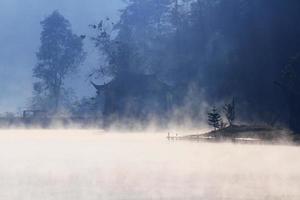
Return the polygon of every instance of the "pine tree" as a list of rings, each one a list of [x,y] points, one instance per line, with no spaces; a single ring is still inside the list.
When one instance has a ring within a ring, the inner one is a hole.
[[[214,127],[215,130],[219,129],[221,126],[221,120],[222,122],[221,116],[219,112],[216,107],[212,107],[214,108],[209,112],[208,113],[208,123],[209,125]]]

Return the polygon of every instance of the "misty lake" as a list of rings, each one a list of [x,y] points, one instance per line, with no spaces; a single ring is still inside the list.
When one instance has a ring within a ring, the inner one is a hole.
[[[293,146],[250,145],[223,143],[202,143],[183,141],[168,141],[165,134],[127,134],[107,133],[91,130],[54,130],[50,131],[32,130],[1,130],[0,135],[0,199],[7,200],[101,200],[120,199],[124,200],[163,199],[203,199],[208,200],[231,199],[288,199],[300,199],[300,148]]]

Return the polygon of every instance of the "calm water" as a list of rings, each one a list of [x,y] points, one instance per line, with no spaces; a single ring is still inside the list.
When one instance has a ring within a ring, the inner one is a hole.
[[[0,131],[0,199],[7,200],[87,200],[134,199],[138,200],[149,199],[203,199],[208,200],[231,199],[258,199],[283,200],[300,199],[300,147],[284,146],[270,146],[225,144],[195,143],[179,141],[170,142],[165,139],[166,134],[108,134],[98,131],[77,131],[73,130],[63,131],[22,131]]]

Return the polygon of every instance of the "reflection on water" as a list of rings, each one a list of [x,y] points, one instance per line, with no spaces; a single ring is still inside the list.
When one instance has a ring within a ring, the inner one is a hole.
[[[147,199],[231,199],[300,199],[300,148],[289,146],[269,146],[186,142],[182,141],[169,141],[165,139],[166,134],[108,134],[98,131],[56,131],[22,131],[0,131],[0,199],[7,200],[66,200],[135,199],[140,200]]]

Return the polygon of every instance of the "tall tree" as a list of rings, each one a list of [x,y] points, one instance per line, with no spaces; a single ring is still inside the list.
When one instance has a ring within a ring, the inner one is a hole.
[[[55,113],[57,112],[62,102],[67,96],[67,91],[64,85],[64,81],[69,74],[74,73],[84,59],[85,54],[83,48],[83,37],[78,36],[73,33],[69,21],[64,18],[58,11],[55,11],[44,20],[41,23],[43,29],[41,35],[41,45],[37,54],[37,64],[33,70],[33,76],[38,79],[34,84],[34,97],[33,106],[40,109],[45,109]]]
[[[298,53],[298,54],[290,59],[289,63],[285,66],[280,79],[282,79],[275,83],[277,83],[283,90],[284,91],[287,98],[287,102],[289,111],[289,120],[288,118],[290,129],[294,131],[298,134],[300,134],[300,91],[300,53]]]
[[[128,0],[128,5],[121,13],[120,21],[114,26],[115,34],[110,35],[109,43],[105,40],[104,44],[112,44],[106,54],[108,58],[108,67],[118,74],[126,74],[125,71],[147,73],[151,72],[158,75],[160,79],[173,85],[175,90],[173,101],[176,107],[186,104],[193,105],[189,110],[197,110],[197,106],[201,109],[195,97],[195,93],[203,94],[205,100],[216,103],[223,99],[234,95],[241,99],[245,112],[241,113],[239,117],[246,120],[260,120],[264,118],[261,113],[277,111],[281,113],[286,113],[286,108],[280,105],[284,103],[284,99],[273,83],[280,74],[282,66],[287,63],[288,58],[300,51],[300,29],[298,25],[300,18],[300,1],[296,0],[283,1],[279,0],[273,0],[271,6],[269,0]],[[283,115],[282,119],[288,117]]]
[[[90,26],[96,30],[96,36],[92,38],[102,54],[106,57],[107,63],[106,67],[102,67],[101,72],[107,72],[114,77],[117,76],[121,76],[127,73],[137,73],[144,74],[155,73],[156,69],[161,68],[162,55],[163,50],[162,49],[165,43],[166,36],[166,32],[170,31],[168,24],[168,16],[170,9],[171,0],[129,0],[128,5],[125,9],[121,11],[121,15],[120,20],[115,24],[108,19],[103,20],[98,24]]]
[[[213,107],[211,111],[208,112],[208,124],[213,127],[214,127],[215,130],[219,129],[220,127],[221,129],[221,123],[222,121],[221,116],[219,112],[216,107]]]

